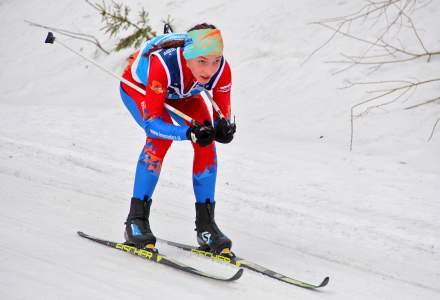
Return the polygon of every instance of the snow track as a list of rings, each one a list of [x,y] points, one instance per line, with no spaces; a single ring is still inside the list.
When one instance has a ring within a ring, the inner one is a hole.
[[[177,299],[396,299],[440,299],[440,207],[439,196],[440,162],[439,158],[440,140],[436,134],[429,144],[426,138],[439,111],[438,104],[412,111],[375,112],[359,121],[355,152],[348,152],[348,110],[358,97],[349,91],[339,91],[341,77],[329,76],[332,66],[322,62],[334,58],[340,47],[351,47],[343,42],[328,48],[305,65],[299,65],[329,34],[306,24],[311,21],[352,11],[362,1],[265,1],[216,1],[203,2],[177,0],[145,4],[154,28],[161,29],[160,20],[170,14],[182,31],[201,20],[219,25],[224,34],[227,57],[233,69],[233,111],[237,116],[237,137],[231,145],[218,145],[219,165],[217,191],[217,222],[233,241],[235,251],[242,256],[302,280],[316,282],[328,274],[331,278],[329,285],[316,293],[287,285],[247,271],[236,283],[220,283],[186,275],[82,240],[75,233],[80,230],[113,240],[122,240],[123,223],[127,215],[135,164],[145,138],[120,101],[117,82],[60,48],[42,44],[46,31],[28,26],[22,19],[88,33],[97,33],[100,18],[82,1],[37,1],[14,0],[0,2],[0,83],[0,299]],[[195,242],[193,193],[191,180],[192,152],[190,144],[174,143],[166,158],[152,208],[151,221],[153,231],[163,238],[188,243]],[[68,38],[67,43],[116,72],[120,72],[130,50],[107,57],[95,52],[92,46]],[[232,266],[215,264],[164,245],[163,252],[210,272],[230,275]],[[425,27],[433,23],[438,24],[438,4],[432,2],[432,9],[421,12],[417,25],[440,34],[440,27]],[[354,70],[342,75],[354,78],[360,75]],[[415,64],[414,77],[424,75]],[[98,38],[111,47],[103,35],[98,33]],[[392,71],[383,69],[383,77],[392,75]],[[433,71],[440,63],[432,60]],[[136,8],[137,1],[126,1]]]

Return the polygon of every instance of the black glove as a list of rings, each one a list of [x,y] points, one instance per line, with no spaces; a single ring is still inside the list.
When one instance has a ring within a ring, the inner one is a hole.
[[[234,121],[234,123],[230,123],[225,119],[220,119],[217,124],[215,128],[215,140],[219,142],[224,144],[229,143],[233,140],[234,133],[236,132],[236,125]]]
[[[189,140],[190,140],[194,143],[196,143],[202,147],[208,146],[208,145],[212,143],[215,137],[215,131],[210,122],[206,120],[203,125],[201,124],[197,124],[192,126],[191,125],[186,134]]]

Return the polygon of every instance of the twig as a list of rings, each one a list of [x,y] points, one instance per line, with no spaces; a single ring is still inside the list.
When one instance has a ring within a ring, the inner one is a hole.
[[[397,92],[403,91],[400,93],[390,101],[374,106],[370,106],[362,112],[356,116],[361,116],[369,111],[373,108],[376,108],[391,104],[399,99],[404,95],[409,92],[413,89],[418,87],[418,86],[439,81],[440,81],[440,78],[432,79],[418,82],[404,81],[396,81],[368,82],[364,82],[350,83],[350,87],[357,85],[371,85],[387,83],[391,83],[404,82],[408,84],[400,86],[394,88],[371,91],[370,93],[382,92],[381,94],[370,98],[354,105],[351,108],[350,122],[351,126],[350,137],[350,152],[353,148],[354,132],[354,119],[355,117],[354,110],[358,107],[371,102],[385,97],[393,94]],[[440,99],[440,96],[435,99],[430,100],[424,104],[431,103]]]
[[[416,10],[432,2],[432,0],[425,1],[421,0],[365,0],[366,4],[354,13],[339,17],[321,20],[310,24],[321,26],[332,31],[331,37],[311,53],[302,64],[306,62],[339,35],[357,42],[366,47],[357,55],[351,55],[344,53],[340,53],[342,59],[338,60],[326,61],[330,63],[344,64],[342,68],[331,73],[334,75],[359,65],[366,66],[369,75],[386,65],[407,63],[425,57],[429,63],[433,55],[440,55],[440,51],[429,51],[425,45],[410,15]],[[352,151],[354,135],[354,120],[356,116],[361,116],[374,108],[381,108],[402,99],[406,103],[416,92],[420,86],[440,81],[440,78],[422,81],[408,81],[404,80],[394,81],[365,82],[349,83],[344,89],[359,85],[398,84],[396,87],[379,89],[366,92],[372,96],[365,100],[352,106],[350,119],[351,125],[350,152]],[[384,20],[386,26],[379,29],[375,38],[370,38],[352,33],[352,28],[356,25],[369,31],[381,24],[380,20]],[[416,41],[416,48],[406,48],[399,38],[404,30],[409,31]],[[409,109],[440,100],[440,96],[406,108]],[[361,113],[355,115],[355,111],[361,106],[368,105]],[[376,106],[373,101],[381,101]]]
[[[433,127],[430,135],[427,141],[430,142],[432,138],[437,125],[440,121],[440,117],[435,123]]]
[[[338,33],[340,29],[343,25],[342,23],[337,30],[335,30],[328,40],[324,42],[321,46],[314,50],[301,64],[301,66],[305,64],[308,60],[323,48],[329,43],[333,40],[334,36]]]
[[[404,108],[406,110],[412,109],[415,108],[428,104],[435,102],[439,100],[440,100],[440,97],[436,97],[436,98],[431,99],[415,105]]]
[[[332,36],[324,43],[312,52],[302,64],[306,62],[333,39],[338,33],[343,36],[369,45],[361,55],[353,56],[342,54],[344,58],[352,57],[348,60],[330,61],[330,63],[341,63],[351,65],[347,67],[332,73],[333,75],[347,70],[356,65],[377,65],[397,63],[403,63],[425,57],[427,58],[428,63],[433,55],[440,55],[440,50],[430,52],[424,44],[411,18],[408,14],[416,9],[417,0],[387,0],[383,1],[370,1],[356,13],[345,16],[311,23],[317,25],[322,26],[333,31]],[[349,29],[343,30],[345,26],[351,26],[352,23],[363,18],[369,18],[374,20],[373,27],[383,15],[387,21],[387,25],[385,28],[375,40],[368,40],[351,34]],[[404,23],[404,19],[409,24],[408,28],[410,29],[417,40],[420,47],[423,51],[417,53],[405,50],[403,46],[397,47],[385,41],[385,37],[395,25],[398,26],[398,34],[402,28],[407,26]],[[367,54],[374,48],[381,48],[386,54],[381,54],[384,58],[391,56],[393,60],[375,60],[374,57],[379,57],[376,55],[372,56]],[[393,8],[395,16],[390,21],[388,18],[390,8]],[[381,67],[376,66],[370,73],[375,71]],[[405,57],[397,57],[396,54],[401,54]]]

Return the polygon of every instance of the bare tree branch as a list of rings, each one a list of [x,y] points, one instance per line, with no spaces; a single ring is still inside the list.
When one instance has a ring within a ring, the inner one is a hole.
[[[324,27],[333,31],[333,33],[329,39],[311,53],[303,63],[306,62],[339,34],[346,37],[368,45],[361,55],[349,55],[342,53],[341,54],[346,60],[329,61],[331,63],[336,63],[353,65],[332,73],[336,74],[347,70],[356,65],[377,65],[397,63],[402,63],[426,57],[428,63],[433,55],[440,55],[440,50],[436,51],[429,51],[424,44],[409,14],[416,9],[417,0],[397,0],[371,1],[371,0],[356,13],[345,16],[330,19],[326,19],[316,22],[310,23]],[[373,40],[366,39],[350,33],[349,27],[356,21],[367,18],[374,19],[373,27],[384,17],[387,21],[387,26],[379,33],[378,37]],[[422,51],[417,52],[405,50],[402,44],[398,47],[387,42],[385,38],[396,25],[398,28],[397,35],[406,24],[413,34],[418,43]],[[384,60],[378,60],[374,59],[378,55],[367,55],[374,49],[378,49],[384,52],[378,56],[383,55]],[[390,9],[393,9],[393,19],[389,19]],[[381,67],[378,66],[372,69],[376,70]],[[385,59],[390,56],[394,59]],[[403,55],[399,58],[397,54]],[[351,57],[351,59],[346,58]]]
[[[440,96],[429,100],[427,100],[421,103],[411,106],[405,108],[405,110],[407,110],[415,108],[428,104],[433,103],[440,100]]]
[[[430,4],[433,0],[365,0],[366,2],[359,10],[351,14],[334,18],[330,18],[311,23],[333,31],[331,37],[311,53],[302,64],[306,62],[338,36],[352,40],[365,47],[360,54],[339,53],[343,59],[327,61],[327,63],[334,63],[344,65],[341,69],[332,72],[333,75],[346,71],[356,66],[364,66],[370,75],[386,65],[396,65],[410,62],[426,58],[427,62],[434,56],[440,55],[440,49],[436,51],[430,51],[425,45],[410,15],[415,11]],[[352,106],[350,119],[351,125],[350,152],[352,150],[354,134],[354,119],[363,115],[376,108],[383,108],[399,100],[406,102],[413,97],[418,87],[440,81],[440,77],[423,81],[415,81],[401,80],[389,81],[351,82],[343,88],[350,88],[356,86],[394,85],[394,87],[377,88],[366,92],[371,95],[365,100]],[[411,48],[406,48],[399,38],[402,33],[409,33],[416,42],[411,44],[415,46]],[[414,108],[440,100],[440,96],[436,97],[419,104],[407,107],[406,109]],[[373,37],[355,33],[357,28],[364,29],[368,28],[368,35],[373,33]],[[360,113],[356,114],[356,110],[367,105]],[[373,31],[382,24],[386,25],[378,29],[374,35]]]
[[[431,141],[432,138],[435,131],[437,125],[440,121],[440,117],[435,123],[433,127],[430,135],[427,141],[429,141],[427,142]]]
[[[347,88],[352,87],[358,85],[374,85],[392,83],[404,83],[406,84],[392,88],[384,89],[380,89],[369,92],[372,93],[380,93],[379,95],[371,97],[361,102],[356,104],[351,107],[350,124],[351,124],[350,139],[350,152],[353,148],[354,132],[354,118],[359,117],[369,112],[371,109],[385,106],[395,102],[406,94],[414,90],[419,86],[428,84],[440,81],[440,78],[436,78],[428,80],[415,82],[398,80],[396,81],[388,81],[366,82],[359,82],[351,83]],[[398,94],[389,101],[380,103],[378,105],[370,106],[365,109],[359,114],[355,114],[355,109],[361,106],[372,102],[376,100],[382,99],[393,94]],[[440,97],[427,101],[421,105],[431,103],[436,101],[440,99]],[[413,107],[409,107],[408,109]]]
[[[301,64],[302,65],[304,65],[312,56],[318,52],[323,48],[329,43],[333,40],[334,36],[339,32],[340,27],[344,26],[343,25],[339,25],[341,26],[336,30],[334,32],[326,42],[325,42],[319,47],[312,52]]]

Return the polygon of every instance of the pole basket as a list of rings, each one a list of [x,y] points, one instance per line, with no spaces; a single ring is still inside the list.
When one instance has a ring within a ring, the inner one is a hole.
[[[55,38],[52,32],[48,32],[48,34],[45,40],[45,43],[48,43],[53,44],[55,40]]]

